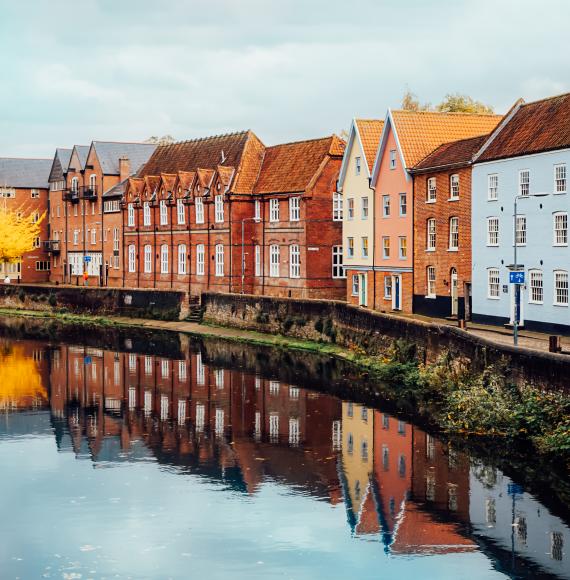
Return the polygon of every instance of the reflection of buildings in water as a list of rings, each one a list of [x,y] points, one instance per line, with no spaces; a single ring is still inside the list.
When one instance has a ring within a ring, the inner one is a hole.
[[[12,361],[27,360],[20,375],[32,378],[33,394],[5,399],[12,401],[6,408],[23,409],[45,404],[49,384],[51,414],[59,448],[73,450],[80,456],[99,462],[154,460],[184,472],[207,477],[245,493],[255,493],[267,478],[333,503],[345,502],[351,531],[357,536],[378,541],[394,554],[428,554],[473,551],[479,545],[496,560],[510,564],[512,545],[517,556],[557,574],[567,574],[568,527],[499,472],[470,465],[468,457],[412,425],[377,410],[299,388],[276,378],[268,379],[231,368],[207,364],[207,353],[187,351],[185,358],[176,360],[146,355],[64,345],[47,356],[42,344],[23,340],[12,353]]]
[[[570,543],[570,529],[558,518],[550,514],[542,505],[505,475],[497,470],[474,462],[470,471],[471,500],[469,507],[469,516],[475,535],[492,544],[494,548],[538,565],[544,570],[562,577],[570,577],[570,565],[565,557]]]
[[[10,342],[0,341],[0,367],[1,371],[0,392],[0,411],[12,411],[37,410],[46,406],[48,402],[47,385],[48,364],[44,349],[34,342],[28,341]]]

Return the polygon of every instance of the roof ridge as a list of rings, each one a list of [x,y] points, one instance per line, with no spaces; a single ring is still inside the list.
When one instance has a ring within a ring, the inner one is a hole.
[[[560,94],[542,98],[533,101],[523,102],[521,106],[522,107],[547,101],[557,99],[564,97],[570,97],[570,92],[565,92],[567,93],[562,93]]]
[[[142,141],[116,141],[96,140],[92,140],[92,144],[98,143],[103,144],[117,144],[138,145],[152,145],[157,146],[157,144],[155,143],[150,143]]]
[[[158,145],[161,147],[166,147],[176,145],[180,145],[188,143],[194,143],[202,141],[217,139],[225,137],[241,135],[246,135],[250,132],[249,128],[248,130],[237,131],[217,134],[213,135],[178,141],[168,144]]]
[[[336,137],[340,139],[337,135],[333,133],[333,134],[326,136],[318,138],[314,138],[297,141],[291,141],[283,143],[279,143],[271,146],[266,146],[267,149],[275,148],[275,147],[291,145],[321,141],[322,141]]]
[[[404,109],[391,109],[392,114],[393,113],[420,114],[448,115],[453,116],[457,116],[461,115],[465,116],[490,117],[503,117],[504,115],[497,113],[473,113],[457,111],[412,111]]]

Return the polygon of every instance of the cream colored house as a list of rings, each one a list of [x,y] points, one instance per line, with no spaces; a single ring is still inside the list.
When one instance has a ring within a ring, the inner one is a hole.
[[[370,186],[371,172],[383,127],[383,120],[354,119],[351,125],[347,146],[344,155],[338,182],[338,192],[342,194],[343,204],[343,232],[344,264],[347,277],[347,302],[362,306],[371,306],[369,296],[373,294],[371,287],[374,279],[373,271],[374,255],[374,193]]]

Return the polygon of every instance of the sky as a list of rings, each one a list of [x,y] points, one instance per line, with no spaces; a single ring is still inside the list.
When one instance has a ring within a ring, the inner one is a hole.
[[[570,90],[570,0],[406,0],[81,0],[0,0],[0,156],[52,157],[56,147],[69,147],[97,140],[133,141],[170,134],[178,141],[251,128],[266,145],[328,135],[348,128],[353,117],[384,118],[388,107],[397,108],[407,88],[422,100],[437,103],[449,92],[462,92],[493,106],[497,112],[505,112],[519,96],[530,101]]]

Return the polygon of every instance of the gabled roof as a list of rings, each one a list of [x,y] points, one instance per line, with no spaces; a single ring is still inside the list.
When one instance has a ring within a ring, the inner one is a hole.
[[[254,189],[254,193],[261,194],[298,192],[305,191],[320,169],[327,157],[340,157],[344,150],[344,142],[338,137],[334,135],[329,137],[298,142],[276,145],[266,149],[260,174]]]
[[[87,159],[90,147],[81,145],[75,145],[73,149],[77,152],[77,154],[80,164],[80,169],[84,169],[86,164]],[[71,155],[70,158],[71,161]],[[69,162],[68,165],[69,167]]]
[[[413,168],[412,172],[416,172],[462,166],[471,163],[473,157],[487,140],[490,135],[483,135],[443,144],[436,149],[421,161]]]
[[[49,186],[49,176],[53,160],[49,159],[0,158],[0,187],[27,188],[47,189]]]
[[[233,167],[238,169],[233,188],[236,192],[251,193],[261,165],[264,147],[260,140],[250,131],[243,132],[214,136],[166,145],[159,146],[139,173],[140,176],[157,175],[163,172],[170,173],[176,173],[180,171],[194,172],[199,169],[208,170],[215,170],[218,165]]]
[[[49,181],[52,182],[61,181],[64,179],[64,175],[67,171],[70,160],[71,159],[72,149],[62,148],[57,148],[52,162],[52,165],[49,176]]]
[[[562,149],[570,148],[570,93],[569,93],[532,102],[520,104],[512,116],[496,134],[491,142],[478,158],[477,161],[487,161]]]
[[[126,178],[103,193],[103,198],[116,197],[121,197],[124,193],[127,185],[129,181],[129,178]]]
[[[384,120],[362,119],[353,119],[349,132],[348,140],[339,175],[338,182],[339,191],[342,191],[342,187],[350,159],[351,154],[355,141],[359,142],[361,152],[364,157],[364,162],[368,177],[370,177],[384,124]]]
[[[93,141],[91,146],[95,151],[102,170],[105,175],[119,175],[119,159],[123,157],[129,159],[131,173],[136,173],[148,160],[157,148],[157,144],[122,142],[115,142]]]

